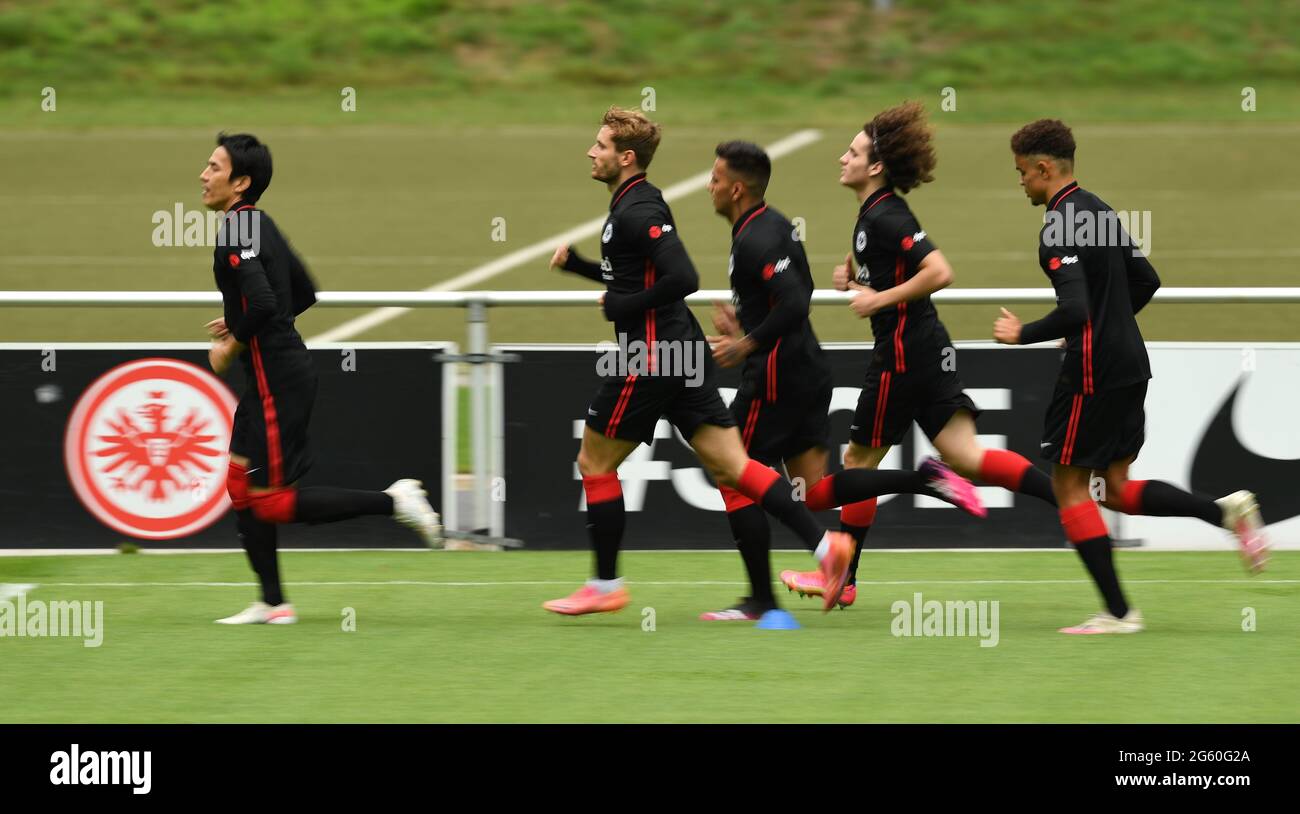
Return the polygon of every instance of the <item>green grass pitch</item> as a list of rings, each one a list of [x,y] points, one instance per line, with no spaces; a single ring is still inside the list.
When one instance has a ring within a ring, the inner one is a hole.
[[[735,553],[624,553],[632,604],[618,614],[563,619],[541,611],[541,601],[570,592],[590,566],[586,552],[434,553],[428,552],[286,553],[281,556],[288,594],[302,617],[295,627],[220,627],[211,620],[242,608],[255,594],[242,554],[0,557],[0,582],[38,584],[26,600],[96,600],[104,602],[103,645],[90,649],[74,638],[0,638],[1,722],[1275,722],[1300,720],[1295,631],[1300,612],[1300,554],[1278,553],[1265,576],[1249,579],[1227,551],[1168,553],[1121,551],[1117,560],[1132,601],[1147,615],[1148,631],[1132,636],[1068,637],[1055,628],[1081,621],[1098,603],[1074,554],[1064,550],[1024,553],[866,553],[857,605],[823,616],[819,601],[779,592],[802,626],[799,631],[759,631],[750,623],[700,623],[699,612],[723,606],[744,590]],[[999,601],[998,644],[983,648],[975,637],[894,637],[892,605],[919,592],[926,601]],[[809,567],[805,554],[777,553],[774,568]],[[354,613],[355,631],[343,630],[347,608]],[[1242,630],[1248,614],[1256,630]]]

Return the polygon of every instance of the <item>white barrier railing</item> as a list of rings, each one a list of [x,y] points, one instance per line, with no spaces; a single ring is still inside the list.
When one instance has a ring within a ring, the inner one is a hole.
[[[318,305],[330,307],[466,307],[477,302],[490,307],[550,305],[556,306],[593,304],[602,292],[527,290],[523,291],[475,291],[453,292],[403,291],[327,291],[318,293]],[[221,304],[220,292],[210,291],[0,291],[0,307],[25,306],[118,307],[144,306],[209,306]],[[1300,303],[1300,287],[1182,287],[1159,289],[1153,300],[1160,303]],[[932,300],[941,304],[1054,303],[1053,289],[1042,288],[968,288],[946,289],[932,294]],[[700,290],[687,297],[688,303],[699,304],[730,299],[731,290]],[[853,293],[819,289],[813,295],[813,304],[832,304],[848,301]]]
[[[500,451],[499,426],[485,426],[500,416],[500,364],[488,355],[489,347],[486,310],[491,307],[540,306],[591,306],[601,294],[600,290],[580,291],[527,290],[442,292],[416,291],[325,291],[317,293],[319,307],[458,307],[467,309],[467,356],[458,358],[471,364],[471,425],[474,479],[473,528],[486,529],[499,538],[504,532],[499,513],[490,510],[492,460]],[[222,302],[219,291],[0,291],[0,307],[137,307],[141,306],[220,307]],[[1163,304],[1241,304],[1300,303],[1300,287],[1185,287],[1158,289],[1152,301]],[[1056,295],[1051,288],[957,288],[938,291],[930,298],[938,304],[971,304],[1054,303]],[[853,297],[853,293],[819,289],[812,294],[812,304],[843,304]],[[731,290],[700,290],[686,298],[688,303],[704,305],[716,300],[731,300]],[[494,392],[491,406],[487,398],[490,387]],[[489,437],[497,449],[489,451]]]

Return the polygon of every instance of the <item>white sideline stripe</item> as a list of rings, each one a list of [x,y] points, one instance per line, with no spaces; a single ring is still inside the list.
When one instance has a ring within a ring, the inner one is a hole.
[[[557,245],[572,243],[598,234],[607,219],[607,214],[589,220],[563,232],[548,237],[423,290],[428,292],[457,290],[476,285],[512,269],[545,256],[553,251]],[[312,338],[307,342],[338,341],[345,340],[385,323],[412,309],[402,307],[383,307],[349,320]],[[820,140],[822,136],[819,130],[805,129],[794,133],[766,147],[770,158],[775,160]],[[662,193],[666,201],[671,202],[704,188],[712,171],[704,171],[663,189]]]
[[[36,584],[4,584],[0,583],[0,601],[5,601],[20,597],[32,591],[39,586]]]
[[[395,586],[442,587],[573,586],[577,580],[513,581],[445,581],[389,580],[385,581],[304,581],[283,583],[293,587],[382,587]],[[1089,579],[1026,580],[992,579],[988,580],[857,580],[858,585],[896,586],[917,585],[1040,585],[1093,584]],[[49,582],[44,585],[55,587],[249,587],[259,584],[254,582]],[[1245,578],[1232,579],[1127,579],[1126,584],[1300,584],[1298,579],[1265,580]],[[742,581],[628,581],[628,586],[657,586],[678,587],[747,585]]]

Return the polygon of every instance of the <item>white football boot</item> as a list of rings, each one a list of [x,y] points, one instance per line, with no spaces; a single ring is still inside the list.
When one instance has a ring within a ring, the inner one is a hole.
[[[1127,615],[1121,619],[1106,612],[1099,612],[1079,625],[1059,629],[1061,633],[1078,635],[1099,634],[1118,634],[1137,633],[1144,629],[1143,619],[1140,611],[1136,609],[1130,609]]]
[[[394,519],[416,531],[430,548],[443,548],[442,528],[439,514],[433,510],[427,499],[427,492],[423,489],[420,481],[412,479],[400,479],[383,491],[393,499],[394,507]]]
[[[1264,529],[1264,524],[1255,495],[1251,491],[1241,490],[1216,500],[1223,513],[1223,527],[1234,533],[1238,540],[1240,552],[1243,562],[1249,572],[1256,574],[1263,571],[1269,559],[1270,544]]]
[[[285,603],[273,607],[261,601],[256,601],[244,610],[234,615],[216,620],[218,624],[236,625],[243,624],[292,624],[297,622],[297,616],[291,604]]]

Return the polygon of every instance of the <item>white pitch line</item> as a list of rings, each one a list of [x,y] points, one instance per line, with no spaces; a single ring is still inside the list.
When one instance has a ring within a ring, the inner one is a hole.
[[[429,587],[494,587],[572,585],[574,580],[522,581],[445,581],[390,580],[386,581],[315,581],[285,582],[289,587],[379,587],[402,586]],[[890,586],[923,585],[1044,585],[1093,584],[1089,579],[1056,579],[1032,580],[995,579],[937,580],[858,580],[857,585]],[[44,584],[53,587],[242,587],[257,586],[256,582],[212,582],[189,581],[185,582],[52,582]],[[1241,578],[1234,579],[1127,579],[1125,584],[1300,584],[1300,579],[1278,579],[1268,580]],[[731,586],[748,584],[741,581],[630,581],[626,584],[633,586],[689,587],[704,586]]]
[[[34,590],[39,585],[35,584],[6,584],[0,583],[0,601],[5,601],[22,596]]]
[[[426,288],[426,292],[458,290],[479,284],[512,269],[543,257],[553,252],[557,245],[573,243],[597,235],[609,216],[602,215],[481,265],[450,279]],[[307,343],[340,341],[348,339],[385,323],[412,309],[403,307],[383,307],[349,320],[310,339]],[[768,146],[766,150],[770,158],[775,160],[820,140],[823,136],[819,130],[805,129],[794,133]],[[705,187],[711,172],[703,171],[661,190],[665,200],[671,202]]]

